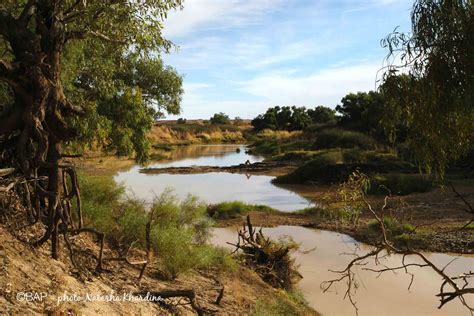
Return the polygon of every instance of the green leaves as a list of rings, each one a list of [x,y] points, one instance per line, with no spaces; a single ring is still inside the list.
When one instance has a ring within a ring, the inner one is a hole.
[[[280,107],[279,105],[274,107],[270,108],[263,114],[259,115],[252,120],[252,125],[256,131],[260,131],[264,129],[279,130],[289,130],[287,131],[301,130],[305,129],[312,121],[308,111],[307,111],[305,107],[287,106]]]
[[[79,130],[79,137],[71,144],[76,148],[86,149],[94,146],[98,149],[102,148],[121,156],[134,156],[137,161],[144,162],[149,158],[150,144],[146,137],[147,132],[151,129],[155,120],[167,113],[176,114],[180,112],[181,97],[183,93],[182,84],[182,78],[173,68],[164,65],[158,54],[152,57],[133,52],[109,43],[105,43],[97,39],[88,39],[81,42],[75,42],[68,46],[63,59],[63,81],[65,86],[66,94],[71,102],[84,105],[87,114],[85,118],[75,118],[74,123]]]
[[[435,170],[442,176],[447,164],[463,156],[473,149],[474,133],[474,113],[473,108],[474,94],[474,17],[472,1],[455,1],[441,0],[437,1],[417,0],[412,8],[412,34],[394,32],[382,41],[382,45],[390,51],[387,58],[401,54],[401,65],[391,65],[385,74],[381,91],[386,95],[388,108],[385,121],[392,130],[397,129],[389,120],[403,119],[409,129],[408,140],[419,163],[427,171]],[[401,71],[408,74],[400,75]]]

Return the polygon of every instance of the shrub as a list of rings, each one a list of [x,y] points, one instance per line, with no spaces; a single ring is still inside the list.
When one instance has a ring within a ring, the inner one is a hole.
[[[337,165],[334,164],[336,157],[335,155],[320,155],[286,175],[279,176],[272,181],[275,183],[303,183],[311,181],[315,181],[323,183],[337,182],[344,181],[350,173],[342,169]]]
[[[385,216],[383,220],[386,231],[389,237],[393,237],[412,233],[416,228],[412,225],[407,223],[401,224],[395,219],[389,216]],[[381,228],[379,222],[376,220],[372,220],[367,224],[369,229],[370,230],[377,233],[381,233]]]
[[[333,149],[329,150],[314,151],[311,155],[313,159],[304,164],[286,175],[277,177],[273,183],[281,183],[296,184],[308,182],[327,183],[340,183],[346,180],[356,170],[369,175],[380,174],[387,174],[395,172],[400,172],[411,173],[416,172],[416,168],[410,163],[398,160],[393,154],[370,152],[366,152],[358,150],[350,150]],[[378,188],[380,184],[374,182],[372,189]],[[411,175],[404,175],[409,179]],[[418,190],[413,192],[427,192]],[[376,193],[375,189],[370,193]],[[397,192],[394,189],[393,193]]]
[[[243,124],[243,119],[239,117],[235,117],[233,122],[233,126],[234,125],[238,126]]]
[[[150,210],[153,214],[155,220],[151,232],[152,246],[157,255],[166,275],[171,278],[176,278],[178,275],[191,269],[218,264],[219,255],[213,252],[206,243],[210,235],[211,222],[206,215],[207,211],[206,206],[200,202],[196,197],[189,196],[183,201],[179,203],[174,195],[170,191],[166,191],[159,197],[155,198]]]
[[[386,194],[390,191],[392,194],[401,195],[405,195],[413,193],[420,193],[427,192],[433,189],[434,185],[433,179],[429,176],[417,174],[379,174],[371,178],[371,187],[369,191],[370,194]]]
[[[290,140],[284,141],[280,143],[281,151],[284,152],[299,150],[311,150],[311,143],[306,140],[302,140],[296,139],[294,140]]]
[[[152,247],[163,271],[169,277],[174,278],[181,273],[197,268],[208,268],[214,266],[224,269],[232,268],[235,264],[230,258],[223,255],[224,250],[206,244],[210,235],[211,221],[207,215],[207,207],[196,198],[191,196],[180,202],[176,198],[170,191],[166,191],[154,200],[150,210],[146,208],[144,202],[136,199],[123,197],[124,187],[116,184],[111,176],[90,176],[80,175],[84,221],[87,226],[93,227],[105,233],[108,241],[114,244],[131,245],[134,241],[136,246],[144,248],[145,244],[145,228],[149,220],[150,214],[154,215],[150,234]]]
[[[349,213],[347,209],[343,208],[338,208],[318,207],[311,207],[296,211],[295,213],[298,214],[310,215],[322,220],[329,220],[334,221],[332,220],[343,221],[349,221],[351,217],[351,213]]]
[[[209,119],[210,124],[215,125],[219,124],[223,125],[227,125],[231,123],[229,116],[221,112],[217,113],[216,113]]]
[[[275,155],[280,153],[281,149],[277,141],[278,140],[268,140],[266,139],[258,141],[249,147],[249,153],[253,154],[264,155]]]
[[[246,214],[252,211],[266,212],[269,213],[276,212],[276,210],[268,206],[264,205],[256,205],[248,204],[238,201],[231,201],[229,202],[223,202],[216,204],[208,206],[207,210],[208,216],[218,219],[236,218]]]
[[[313,149],[341,148],[351,148],[370,149],[374,149],[377,145],[376,141],[372,138],[367,135],[360,132],[351,131],[339,129],[328,129],[322,131],[316,135],[316,140],[313,144]]]
[[[315,152],[311,151],[289,151],[271,158],[273,159],[271,160],[278,161],[285,161],[304,160],[309,160],[313,158]]]
[[[116,184],[112,177],[100,176],[86,176],[79,173],[79,179],[82,202],[82,209],[85,226],[92,226],[100,230],[109,235],[112,231],[116,229],[116,223],[112,220],[114,212],[120,204],[119,201],[124,192],[124,187]]]

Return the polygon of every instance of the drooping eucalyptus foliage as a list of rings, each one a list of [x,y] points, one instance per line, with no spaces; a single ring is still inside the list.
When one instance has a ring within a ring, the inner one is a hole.
[[[40,245],[51,239],[53,257],[58,257],[58,235],[83,231],[80,213],[80,197],[74,167],[64,162],[63,144],[69,144],[72,149],[79,144],[101,143],[119,154],[135,154],[138,159],[145,159],[148,145],[144,136],[155,118],[161,111],[178,113],[181,95],[181,79],[173,69],[164,66],[160,58],[161,53],[172,48],[172,44],[162,37],[162,22],[168,11],[182,5],[182,0],[1,0],[0,8],[0,167],[13,167],[22,178],[25,205],[31,212],[34,221],[43,221],[47,227],[42,237],[35,241],[33,245]],[[71,201],[77,199],[77,215],[71,212]]]
[[[393,61],[387,68],[380,88],[387,100],[387,108],[385,119],[387,126],[393,129],[392,122],[405,122],[409,129],[409,140],[415,157],[426,171],[434,170],[443,176],[446,165],[468,153],[473,148],[474,134],[474,8],[472,0],[416,0],[413,6],[411,15],[412,25],[411,33],[403,33],[395,31],[382,40],[382,45],[389,50],[388,59]]]

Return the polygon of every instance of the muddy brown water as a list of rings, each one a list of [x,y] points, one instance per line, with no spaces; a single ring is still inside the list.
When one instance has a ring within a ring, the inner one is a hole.
[[[148,201],[168,188],[173,188],[178,197],[183,198],[190,193],[209,203],[236,200],[257,204],[265,204],[283,211],[293,211],[312,205],[305,197],[316,188],[304,186],[277,187],[270,182],[274,177],[259,175],[246,176],[241,174],[221,173],[191,174],[147,174],[139,173],[140,166],[135,166],[128,170],[117,174],[114,180],[124,183],[129,193]],[[349,236],[333,232],[311,229],[295,226],[281,226],[272,228],[264,228],[264,233],[273,238],[288,236],[301,245],[301,251],[293,253],[303,278],[297,285],[310,305],[324,315],[356,315],[348,299],[344,299],[345,283],[340,283],[329,292],[323,293],[320,287],[321,282],[336,278],[335,274],[329,271],[345,268],[355,250],[361,253],[367,252],[371,247],[357,242]],[[363,268],[373,267],[373,261],[366,266],[357,268],[358,289],[354,297],[361,315],[469,315],[468,311],[457,301],[453,301],[439,310],[436,295],[440,285],[440,278],[428,268],[412,268],[411,272],[415,272],[415,279],[409,291],[410,276],[401,271],[395,273],[386,273],[380,276]],[[155,168],[198,166],[226,166],[244,163],[247,159],[251,162],[263,161],[263,157],[246,154],[244,145],[193,145],[175,148],[172,153],[172,161],[158,162],[148,166]],[[435,253],[425,253],[428,257],[441,267],[456,258],[446,270],[450,275],[474,270],[474,257]],[[236,229],[226,228],[215,228],[212,242],[217,245],[228,246],[225,242],[236,242]],[[383,264],[391,266],[400,266],[401,256],[392,256],[380,260]],[[474,306],[474,296],[470,296],[468,301]]]
[[[297,193],[298,191],[291,187],[276,186],[271,183],[273,176],[236,174],[222,172],[199,174],[144,174],[139,172],[141,166],[135,166],[130,169],[119,173],[115,176],[115,180],[126,185],[128,193],[149,201],[155,196],[160,194],[166,189],[171,188],[179,198],[184,198],[189,194],[195,195],[207,203],[216,203],[237,200],[252,204],[263,204],[284,211],[293,211],[313,205],[310,201]],[[172,155],[173,161],[158,162],[147,166],[151,168],[184,167],[189,166],[229,166],[244,163],[248,160],[252,163],[262,161],[264,157],[247,154],[245,145],[192,145],[178,147],[173,150]]]
[[[337,274],[330,272],[330,270],[342,270],[351,259],[354,252],[363,254],[371,250],[370,246],[356,241],[349,236],[333,232],[294,226],[281,226],[272,228],[263,228],[263,233],[267,236],[276,239],[290,236],[296,242],[300,244],[300,250],[293,253],[303,278],[297,284],[308,304],[323,315],[355,315],[354,309],[348,299],[344,299],[346,284],[342,282],[336,285],[331,291],[323,293],[320,286],[322,282],[337,278]],[[388,272],[377,277],[377,273],[367,271],[362,268],[384,268],[380,265],[375,267],[373,260],[368,260],[368,265],[355,269],[358,288],[354,296],[361,315],[470,315],[467,309],[457,300],[447,304],[441,309],[437,309],[439,302],[436,295],[442,282],[437,274],[430,269],[413,267],[409,271],[415,275],[412,287],[408,290],[411,276],[402,271],[396,273]],[[449,254],[433,253],[425,253],[429,259],[441,267],[454,260],[445,271],[450,275],[457,275],[474,269],[474,257]],[[230,228],[216,228],[213,232],[212,244],[232,248],[226,242],[236,243],[237,239],[236,229]],[[380,259],[380,264],[392,267],[400,266],[402,258],[399,254]],[[474,294],[468,297],[471,307],[474,303]],[[406,263],[419,262],[413,258],[407,258]]]

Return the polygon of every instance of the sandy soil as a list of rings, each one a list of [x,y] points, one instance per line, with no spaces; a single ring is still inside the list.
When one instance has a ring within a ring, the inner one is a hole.
[[[11,314],[18,315],[35,314],[106,315],[149,315],[176,314],[180,315],[195,314],[189,305],[171,306],[180,303],[186,303],[186,298],[179,301],[175,299],[166,300],[166,304],[159,304],[148,301],[134,301],[123,299],[124,295],[138,291],[158,291],[166,289],[193,289],[196,293],[196,299],[199,305],[212,313],[224,315],[236,315],[249,314],[258,299],[270,299],[276,295],[284,295],[281,291],[274,289],[259,279],[257,275],[245,268],[239,268],[236,272],[221,273],[217,271],[198,271],[181,277],[173,281],[158,280],[150,270],[140,283],[137,282],[138,270],[121,263],[107,264],[106,268],[114,272],[105,272],[98,275],[92,274],[83,279],[79,278],[66,255],[66,250],[62,249],[62,257],[58,260],[50,259],[48,245],[33,250],[28,244],[19,241],[2,225],[0,225],[0,314]],[[95,244],[89,237],[81,237],[75,240],[76,246],[93,251],[98,251]],[[98,301],[99,297],[95,297],[91,295],[112,295],[118,298],[116,302]],[[220,305],[214,304],[221,288],[220,284],[224,284],[224,295]],[[78,301],[62,302],[65,296],[72,298],[74,293],[79,297]],[[25,299],[27,293],[34,293],[32,299]],[[317,315],[314,311],[307,310],[308,315]],[[111,255],[110,248],[105,254]]]
[[[450,189],[437,189],[431,192],[416,194],[398,198],[390,202],[385,214],[394,217],[402,223],[408,223],[416,227],[416,241],[411,247],[417,249],[438,252],[449,252],[474,254],[474,228],[459,229],[472,219],[472,215],[466,211],[467,207],[461,199]],[[327,230],[336,231],[348,234],[361,241],[368,243],[375,242],[367,234],[367,224],[374,219],[372,214],[366,211],[361,214],[360,223],[356,226],[335,220],[329,220],[310,214],[296,214],[282,213],[272,214],[257,212],[250,212],[252,222],[255,226],[272,227],[282,225],[290,225],[310,227]],[[474,192],[472,186],[460,186],[455,188],[469,204],[474,205]],[[222,220],[218,222],[218,226],[225,227],[241,226],[245,219],[245,215],[239,218]],[[379,210],[382,203],[382,197],[373,197],[369,200],[375,210]],[[322,197],[323,192],[316,192],[315,196]],[[331,196],[331,191],[324,196]]]

